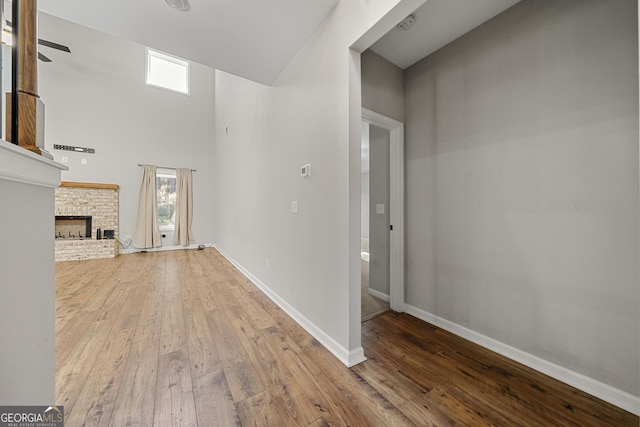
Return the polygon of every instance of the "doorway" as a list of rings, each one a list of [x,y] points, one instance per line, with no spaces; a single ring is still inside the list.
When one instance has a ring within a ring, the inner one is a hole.
[[[390,135],[389,131],[363,121],[362,125],[361,164],[361,244],[360,248],[361,260],[361,316],[363,322],[372,318],[388,310],[390,298],[390,276],[389,272],[390,254],[389,242],[390,238],[389,199],[389,157]]]
[[[362,191],[362,225],[361,236],[365,235],[365,227],[369,227],[367,238],[361,237],[361,258],[369,258],[368,265],[361,259],[363,274],[368,273],[367,294],[387,302],[392,310],[399,312],[405,312],[404,293],[404,155],[403,124],[393,119],[363,108],[362,113],[363,141],[366,133],[369,142],[367,155],[365,160],[365,150],[362,150],[362,190],[368,189],[369,197],[365,202],[365,191]],[[370,175],[365,177],[364,172],[367,167]],[[362,250],[368,242],[368,251]],[[372,149],[371,140],[375,144]],[[365,302],[363,297],[363,311]],[[368,161],[368,165],[363,164]]]

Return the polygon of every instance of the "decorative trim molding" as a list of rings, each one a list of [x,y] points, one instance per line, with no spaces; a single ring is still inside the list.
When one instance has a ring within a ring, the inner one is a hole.
[[[45,187],[54,188],[58,187],[60,183],[60,172],[69,169],[65,166],[57,163],[45,157],[0,139],[0,179],[4,180]]]
[[[115,184],[88,183],[84,182],[72,182],[62,181],[60,184],[61,187],[79,188],[100,189],[115,190],[119,190],[119,185]]]
[[[218,244],[213,246],[248,279],[255,285],[294,320],[316,339],[346,366],[351,367],[366,360],[362,346],[350,351],[341,345],[316,325],[304,316],[273,291],[266,285],[218,246]]]
[[[640,397],[613,387],[581,374],[560,366],[491,338],[460,325],[420,309],[406,304],[407,313],[411,315],[484,347],[533,369],[572,386],[621,408],[640,416]]]
[[[374,289],[368,288],[368,294],[383,301],[388,302],[390,301],[390,296]]]

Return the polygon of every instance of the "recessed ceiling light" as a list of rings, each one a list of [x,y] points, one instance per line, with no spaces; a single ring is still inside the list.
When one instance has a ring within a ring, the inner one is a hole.
[[[179,11],[187,11],[191,8],[190,7],[188,0],[165,0],[165,1],[170,7]]]

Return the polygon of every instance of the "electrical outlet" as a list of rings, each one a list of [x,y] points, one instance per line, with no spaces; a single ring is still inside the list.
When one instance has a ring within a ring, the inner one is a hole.
[[[303,179],[310,178],[311,176],[311,164],[306,164],[301,167],[301,176]]]
[[[298,212],[298,201],[291,201],[291,213],[293,214],[297,214]]]

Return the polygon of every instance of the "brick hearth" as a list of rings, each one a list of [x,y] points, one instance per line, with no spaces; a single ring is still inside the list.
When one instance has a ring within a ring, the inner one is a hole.
[[[96,233],[98,228],[104,231],[106,229],[113,230],[116,237],[118,236],[119,218],[119,186],[112,184],[82,183],[73,182],[62,182],[61,186],[55,191],[55,215],[62,216],[92,216],[92,239],[76,240],[55,239],[55,261],[63,261],[106,258],[112,258],[118,255],[118,241],[114,239],[104,240],[96,240]]]

